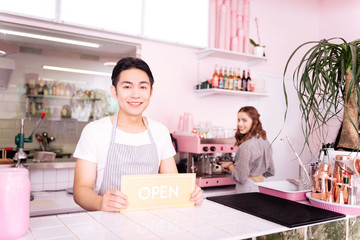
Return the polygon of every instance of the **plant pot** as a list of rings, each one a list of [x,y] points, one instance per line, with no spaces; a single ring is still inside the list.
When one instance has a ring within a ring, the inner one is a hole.
[[[260,46],[256,46],[255,48],[254,46],[254,55],[259,57],[263,57],[264,55],[264,47]]]

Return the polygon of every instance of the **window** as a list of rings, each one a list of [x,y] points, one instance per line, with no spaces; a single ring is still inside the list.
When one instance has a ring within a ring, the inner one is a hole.
[[[72,0],[62,0],[61,3],[60,20],[65,23],[69,23],[78,25],[89,26],[110,31],[139,36],[141,32],[142,0],[103,0],[99,1],[79,0],[74,1]]]
[[[26,16],[33,17],[37,17],[54,20],[56,15],[56,0],[30,0],[32,1],[26,0],[0,0],[0,7],[1,11],[7,12],[10,13],[15,13]]]
[[[208,45],[208,0],[195,0],[197,1],[189,0],[171,1],[165,0],[152,0],[148,1],[144,1],[145,5],[144,20],[144,37],[161,40],[204,47]]]
[[[206,47],[208,44],[208,28],[209,0],[134,0],[59,0],[0,0],[0,11],[31,17],[42,18],[62,23],[79,26],[94,28],[139,37],[199,47]]]

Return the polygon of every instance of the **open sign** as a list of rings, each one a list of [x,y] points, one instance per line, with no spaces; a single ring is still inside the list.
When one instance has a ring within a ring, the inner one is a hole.
[[[196,178],[195,173],[183,173],[179,174],[162,174],[140,175],[126,175],[121,177],[121,191],[128,196],[129,205],[127,209],[121,210],[121,212],[139,210],[144,210],[160,208],[179,207],[187,207],[194,206],[194,202],[190,202],[191,195],[195,189],[195,182]]]

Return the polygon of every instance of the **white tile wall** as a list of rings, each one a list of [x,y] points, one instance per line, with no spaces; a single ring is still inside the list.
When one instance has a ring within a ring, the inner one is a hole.
[[[74,172],[74,168],[65,168],[63,169],[50,169],[30,170],[30,175],[31,191],[57,190],[60,190],[69,188],[73,186]]]

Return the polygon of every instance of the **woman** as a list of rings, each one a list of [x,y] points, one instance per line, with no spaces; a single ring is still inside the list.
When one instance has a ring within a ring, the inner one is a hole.
[[[168,130],[165,126],[160,123],[141,116],[149,104],[152,93],[154,80],[150,68],[143,60],[135,58],[123,58],[115,66],[112,73],[111,95],[117,99],[119,110],[114,116],[108,117],[89,123],[83,130],[73,156],[77,158],[73,190],[76,203],[87,210],[118,211],[128,206],[127,196],[120,191],[120,184],[121,175],[153,174],[160,173],[177,173],[174,157],[175,153]],[[201,190],[197,185],[191,199],[197,205],[201,204],[203,196]]]
[[[253,192],[257,192],[258,188],[255,182],[260,182],[264,181],[264,177],[274,176],[275,171],[272,156],[272,149],[269,142],[266,137],[266,131],[262,130],[262,125],[260,119],[260,115],[254,107],[250,106],[245,106],[238,111],[237,130],[235,135],[236,141],[235,145],[239,147],[235,156],[235,165],[231,162],[222,162],[221,166],[224,171],[228,171],[232,173],[233,178],[236,182],[236,193]]]

